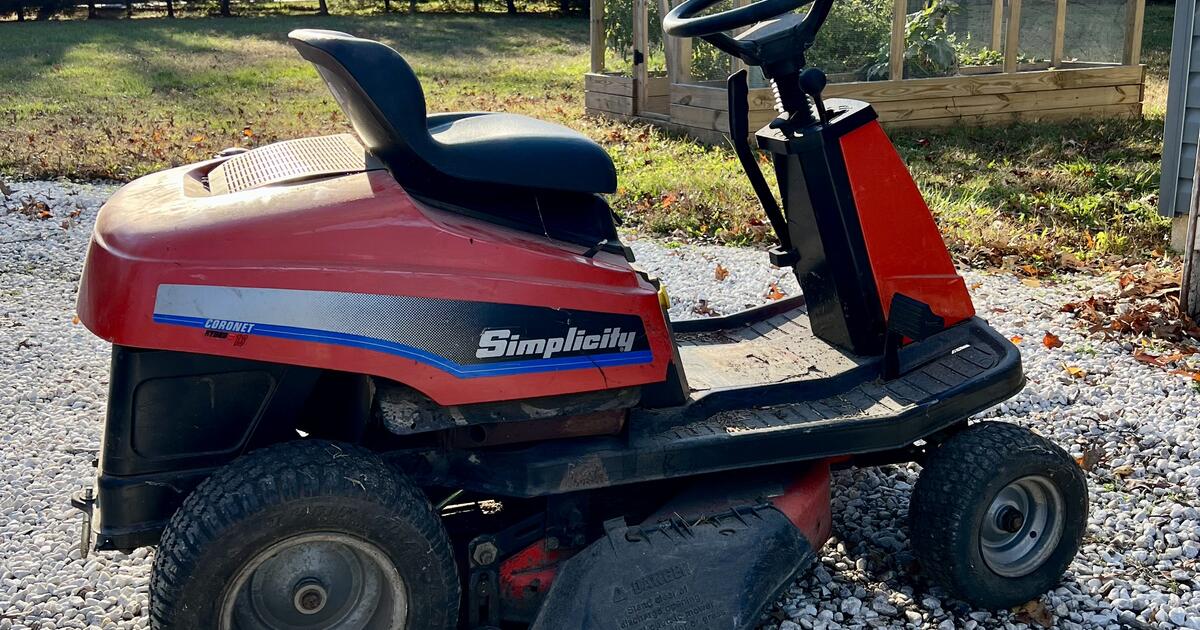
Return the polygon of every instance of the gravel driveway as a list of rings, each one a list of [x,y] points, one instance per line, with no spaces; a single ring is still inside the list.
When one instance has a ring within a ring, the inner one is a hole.
[[[1013,628],[1042,623],[1064,628],[1200,628],[1197,570],[1200,544],[1200,394],[1187,380],[1136,362],[1120,343],[1087,338],[1076,331],[1058,307],[1112,282],[1088,277],[1068,278],[1051,287],[1030,288],[1011,277],[967,273],[979,312],[1007,336],[1020,336],[1029,386],[1018,397],[981,415],[1030,426],[1079,456],[1089,449],[1102,455],[1088,474],[1092,513],[1084,546],[1063,583],[1039,605],[1019,613],[973,611],[958,602],[941,598],[913,568],[904,519],[916,466],[839,473],[836,478],[834,540],[825,548],[821,563],[784,596],[766,628],[861,627]],[[16,210],[23,205],[11,199],[0,213],[0,497],[0,628],[146,627],[149,553],[97,554],[80,561],[77,549],[79,516],[67,504],[67,493],[89,482],[102,426],[109,348],[73,320],[75,286],[94,213],[113,187],[41,183],[16,185],[17,199],[32,192],[50,205]],[[772,284],[789,296],[798,289],[786,272],[770,269],[763,252],[710,246],[676,246],[642,238],[632,243],[643,265],[659,272],[671,290],[675,318],[690,317],[694,311],[725,313],[764,302]],[[1040,343],[1047,330],[1061,336],[1063,347],[1049,350]],[[1067,366],[1084,370],[1082,378],[1068,374]]]

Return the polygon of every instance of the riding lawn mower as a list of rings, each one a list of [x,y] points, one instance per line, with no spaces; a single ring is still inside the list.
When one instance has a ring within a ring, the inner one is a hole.
[[[92,332],[113,344],[109,398],[96,480],[71,498],[83,512],[83,553],[157,546],[150,585],[150,620],[158,628],[321,628],[750,629],[816,557],[831,533],[831,469],[915,462],[923,468],[910,500],[908,537],[921,572],[948,594],[982,608],[1006,608],[1038,597],[1056,584],[1078,549],[1086,520],[1086,483],[1074,460],[1046,439],[1016,425],[967,419],[1019,392],[1025,383],[1018,350],[979,317],[917,188],[867,102],[822,98],[825,76],[804,60],[834,0],[771,0],[704,15],[717,0],[685,0],[663,19],[667,35],[699,38],[759,69],[775,88],[779,116],[750,135],[745,70],[728,79],[730,139],[776,235],[770,264],[794,270],[803,294],[723,317],[671,321],[665,285],[634,262],[603,196],[617,188],[614,166],[602,147],[564,127],[509,113],[427,113],[420,81],[398,52],[380,43],[333,31],[297,29],[288,38],[325,81],[356,133],[280,142],[149,175],[118,190],[98,215],[79,290],[78,315]],[[779,199],[760,170],[750,138],[773,164]]]

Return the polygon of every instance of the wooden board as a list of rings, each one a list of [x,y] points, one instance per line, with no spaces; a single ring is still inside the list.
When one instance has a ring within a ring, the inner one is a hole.
[[[632,95],[628,96],[622,96],[588,91],[585,95],[585,108],[591,113],[610,113],[631,116],[634,112],[634,103]]]
[[[1007,124],[1018,122],[1051,122],[1081,119],[1091,119],[1129,117],[1139,117],[1141,113],[1141,103],[1074,108],[970,115],[947,118],[897,121],[883,123],[886,128],[893,129],[917,127],[921,128],[942,127],[958,125],[969,126]]]
[[[585,93],[599,93],[630,97],[633,97],[633,81],[632,77],[618,75],[598,74],[585,74]]]
[[[1006,94],[984,95],[878,103],[875,107],[882,121],[913,120],[1010,112],[1060,109],[1137,103],[1141,102],[1141,85],[1129,85]]]
[[[652,76],[647,78],[647,97],[653,97],[660,96],[665,97],[669,94],[670,86],[670,81],[668,77],[662,76]]]
[[[671,104],[670,109],[671,120],[688,126],[719,131],[723,133],[729,131],[729,121],[728,112],[724,109],[712,109],[676,104]],[[775,116],[775,111],[758,110],[749,112],[749,128],[753,131],[770,122]]]
[[[670,103],[713,109],[727,110],[728,96],[724,87],[719,87],[679,84],[671,84],[670,89]],[[749,109],[754,110],[773,109],[775,101],[772,91],[768,88],[751,89],[748,95]]]
[[[1054,69],[1042,71],[1011,74],[997,74],[889,81],[830,84],[823,93],[826,98],[838,97],[859,99],[875,104],[890,101],[989,94],[998,94],[1076,88],[1138,84],[1142,83],[1143,68],[1118,66],[1102,68]]]
[[[1144,69],[1140,66],[1106,66],[909,80],[832,84],[825,90],[825,97],[853,98],[873,103],[882,123],[892,128],[962,124],[1000,124],[1008,122],[1141,115]],[[588,91],[588,112],[611,112],[614,117],[640,119],[712,144],[726,144],[724,136],[728,129],[727,95],[723,85],[668,84],[665,77],[647,78],[647,104],[642,116],[635,117],[630,78],[589,74],[589,88],[617,91],[622,95]],[[749,91],[750,127],[754,131],[775,117],[773,91],[760,88]],[[650,117],[654,109],[667,115]]]

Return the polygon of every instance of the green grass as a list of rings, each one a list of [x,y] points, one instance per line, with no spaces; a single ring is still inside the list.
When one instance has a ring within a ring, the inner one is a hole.
[[[205,158],[222,148],[346,130],[346,123],[314,71],[284,41],[288,30],[303,27],[334,28],[384,40],[402,52],[423,79],[430,111],[506,110],[568,124],[601,142],[614,158],[622,184],[612,203],[630,224],[659,233],[746,243],[770,239],[760,210],[730,150],[702,146],[645,126],[583,117],[582,75],[587,67],[587,21],[543,16],[359,15],[322,18],[314,16],[269,16],[216,19],[65,21],[0,25],[0,172],[10,177],[128,180],[152,171]],[[1154,3],[1146,8],[1145,57],[1150,69],[1145,119],[895,133],[897,145],[933,208],[951,247],[964,256],[992,261],[1015,255],[1025,264],[1054,266],[1065,251],[1078,256],[1141,255],[1165,245],[1166,224],[1155,212],[1172,8]]]

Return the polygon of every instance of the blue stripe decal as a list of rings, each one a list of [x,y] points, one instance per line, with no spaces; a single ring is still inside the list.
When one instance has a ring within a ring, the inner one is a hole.
[[[459,378],[494,376],[642,364],[653,362],[652,352],[648,350],[557,358],[549,358],[470,365],[461,365],[443,357],[400,343],[352,334],[276,325],[247,322],[254,324],[252,335],[256,335],[345,346],[381,352],[407,358],[436,367]],[[157,323],[205,329],[205,318],[170,315],[155,313],[152,320]]]

